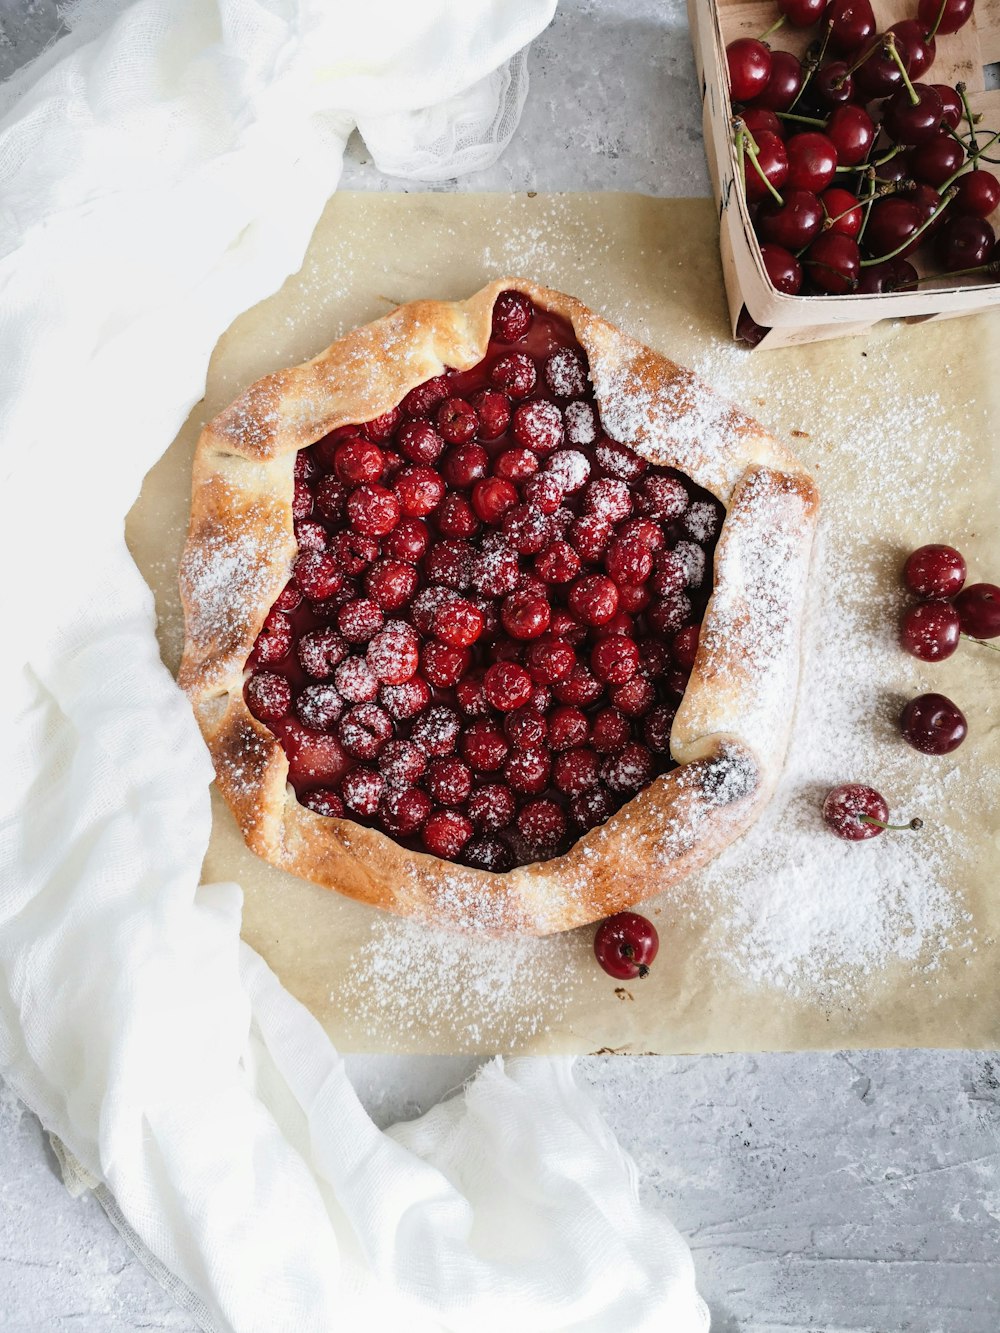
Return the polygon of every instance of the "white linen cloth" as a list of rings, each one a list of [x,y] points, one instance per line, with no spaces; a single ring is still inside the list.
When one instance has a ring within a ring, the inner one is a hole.
[[[152,599],[123,545],[123,519],[149,469],[201,395],[211,347],[230,321],[296,269],[324,202],[337,185],[346,138],[357,123],[383,169],[437,178],[491,162],[514,130],[527,83],[522,48],[550,19],[555,0],[356,0],[138,0],[131,5],[88,1],[70,10],[71,33],[10,86],[0,136],[0,432],[4,455],[1,566],[5,582],[0,913],[0,1071],[66,1148],[68,1177],[95,1186],[140,1252],[206,1328],[244,1333],[325,1333],[354,1319],[378,1329],[661,1330],[690,1333],[708,1328],[688,1251],[670,1224],[639,1204],[634,1168],[576,1087],[567,1061],[492,1062],[461,1096],[384,1135],[367,1118],[326,1035],[239,938],[241,895],[235,884],[197,885],[208,834],[210,764],[188,706],[157,656]]]

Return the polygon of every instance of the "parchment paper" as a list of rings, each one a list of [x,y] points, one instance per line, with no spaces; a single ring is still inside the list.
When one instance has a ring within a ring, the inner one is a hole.
[[[885,655],[886,692],[900,697],[935,688],[961,701],[971,726],[940,809],[922,812],[959,833],[946,880],[961,923],[934,964],[926,957],[873,971],[862,991],[791,993],[752,983],[728,964],[714,905],[697,878],[648,906],[662,938],[659,963],[643,983],[617,986],[593,964],[591,928],[553,939],[484,945],[400,921],[276,871],[249,853],[221,800],[214,795],[214,831],[204,868],[205,880],[236,879],[245,889],[244,936],[321,1020],[342,1050],[594,1052],[682,1052],[912,1045],[990,1047],[1000,1042],[998,960],[1000,829],[994,783],[1000,752],[997,706],[1000,654],[970,647],[931,669],[891,651]],[[185,533],[194,445],[201,426],[258,376],[312,355],[344,332],[416,297],[464,298],[493,277],[513,271],[574,294],[637,337],[713,378],[713,366],[724,365],[732,397],[733,365],[718,258],[716,219],[711,201],[662,200],[617,194],[557,196],[387,195],[341,193],[330,202],[301,271],[274,296],[243,315],[221,339],[209,368],[206,396],[148,479],[127,523],[128,542],[155,595],[163,660],[175,672],[183,635],[175,574]],[[870,544],[875,583],[897,615],[899,560],[924,540],[950,540],[965,552],[978,579],[1000,581],[1000,467],[997,449],[1000,313],[920,327],[881,326],[860,338],[743,356],[736,376],[743,405],[792,442],[826,494],[852,498],[852,519]],[[875,505],[859,486],[848,441],[839,438],[830,395],[858,391],[857,366],[868,354],[894,366],[891,402],[870,384],[871,449],[879,450],[880,420],[932,385],[962,436],[960,458],[942,462],[916,422],[910,450],[885,456],[887,494]],[[918,498],[922,484],[945,496],[945,530],[926,531]],[[891,475],[904,470],[907,502],[893,506]]]

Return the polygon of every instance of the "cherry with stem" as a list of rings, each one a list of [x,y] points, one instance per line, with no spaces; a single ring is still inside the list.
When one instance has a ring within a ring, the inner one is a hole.
[[[942,193],[941,202],[932,214],[928,217],[893,251],[861,261],[861,267],[866,267],[895,258],[910,248],[920,235],[939,218],[942,211],[955,196],[956,191],[953,186]]]

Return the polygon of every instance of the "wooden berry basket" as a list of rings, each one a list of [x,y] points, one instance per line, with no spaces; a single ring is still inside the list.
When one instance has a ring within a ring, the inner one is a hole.
[[[789,296],[777,291],[767,278],[748,211],[734,145],[725,47],[739,36],[758,36],[771,26],[779,13],[773,0],[687,0],[698,76],[702,92],[705,146],[715,196],[720,212],[720,243],[723,270],[733,332],[744,304],[753,320],[771,330],[757,346],[774,348],[863,333],[885,318],[919,322],[956,317],[1000,304],[1000,283],[965,279],[949,285],[946,279],[915,291],[879,295]],[[984,66],[1000,59],[1000,0],[979,0],[972,20],[956,34],[937,38],[937,57],[923,81],[952,84],[964,80],[973,111],[983,114],[976,131],[1000,131],[1000,90],[985,92]],[[915,16],[917,0],[872,0],[880,32],[896,21]],[[799,31],[785,25],[770,39],[773,45],[803,54],[815,30]],[[1000,208],[988,219],[1000,235]]]

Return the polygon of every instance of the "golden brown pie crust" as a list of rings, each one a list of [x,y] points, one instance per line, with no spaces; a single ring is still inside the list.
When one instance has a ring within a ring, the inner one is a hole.
[[[190,528],[180,571],[187,636],[178,680],[188,694],[214,761],[217,783],[252,850],[277,867],[367,903],[464,930],[545,934],[592,922],[657,894],[720,852],[752,824],[771,796],[783,762],[796,694],[806,579],[818,508],[816,487],[796,459],[755,421],[716,396],[691,373],[635,341],[569,296],[517,279],[502,279],[462,302],[415,301],[347,335],[309,361],[258,380],[203,429],[195,455]],[[512,287],[570,323],[587,356],[604,430],[658,465],[676,468],[721,500],[727,511],[716,551],[714,589],[704,617],[699,651],[671,736],[671,751],[679,766],[656,779],[603,824],[583,835],[565,855],[496,875],[406,849],[376,829],[316,814],[297,802],[281,745],[243,702],[244,665],[267,613],[287,581],[296,552],[291,509],[295,452],[338,428],[389,412],[412,388],[450,367],[469,369],[484,357],[490,337],[494,300]]]

